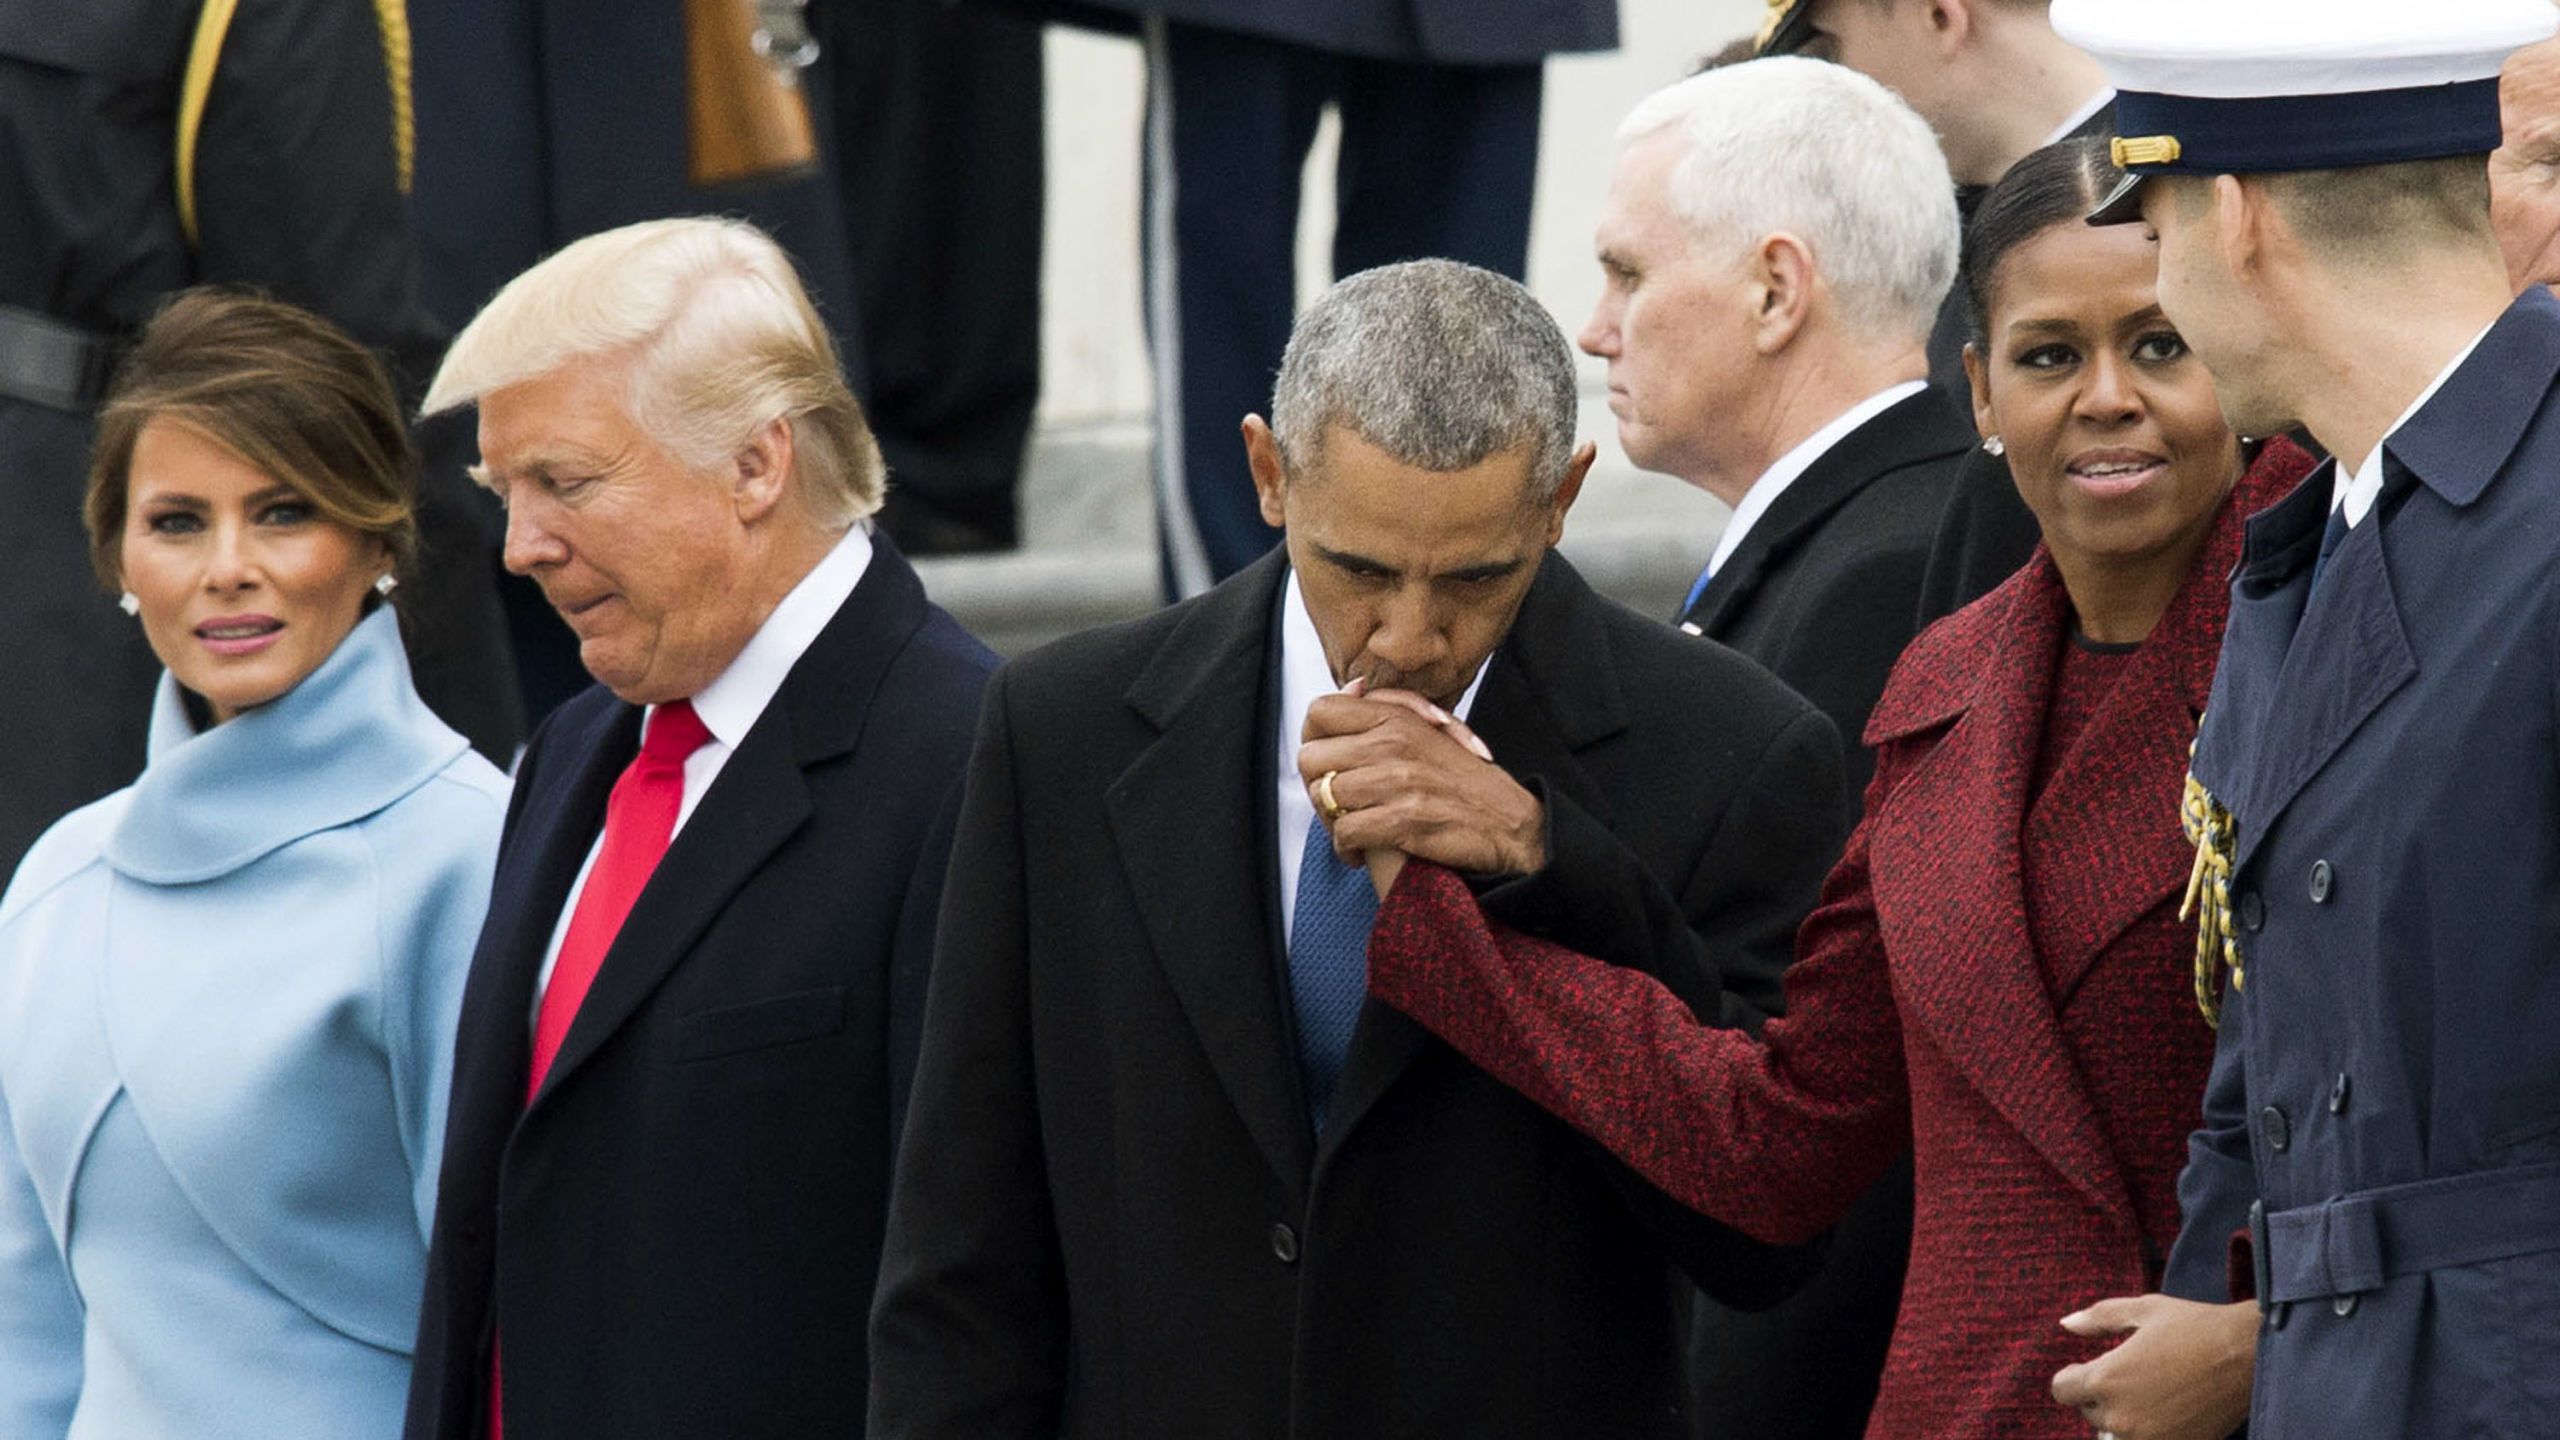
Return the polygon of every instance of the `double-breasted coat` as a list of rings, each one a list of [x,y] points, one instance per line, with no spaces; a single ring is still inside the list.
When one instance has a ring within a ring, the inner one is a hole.
[[[1669,1440],[1689,1434],[1678,1338],[1691,1275],[1736,1300],[1772,1294],[1793,1262],[1680,1207],[1395,1013],[1365,1005],[1319,1142],[1301,1092],[1276,891],[1276,634],[1286,554],[1275,553],[1204,597],[1139,622],[1063,641],[1000,672],[989,692],[959,832],[873,1327],[873,1436],[903,1440],[1244,1440],[1592,1435]],[[1471,720],[1503,763],[1547,802],[1549,865],[1487,890],[1496,911],[1638,964],[1711,1014],[1719,967],[1764,1002],[1837,832],[1838,744],[1827,721],[1748,662],[1602,600],[1551,554],[1482,678]]]
[[[1876,1437],[2086,1437],[2086,1426],[2048,1396],[2053,1372],[2100,1349],[2059,1329],[2058,1317],[2098,1299],[2155,1288],[2178,1220],[2174,1184],[2214,1043],[2189,983],[2194,932],[2175,918],[2193,860],[2176,816],[2186,751],[2210,681],[2242,515],[2302,475],[2309,458],[2278,441],[2235,491],[2189,581],[2037,789],[2049,694],[2073,615],[2051,558],[2041,550],[2001,589],[1921,635],[1898,666],[1867,732],[1880,749],[1864,818],[1800,938],[1783,1017],[1768,1023],[1764,1042],[1699,1025],[1640,975],[1497,929],[1446,871],[1410,865],[1379,916],[1370,951],[1372,990],[1692,1204],[1768,1241],[1802,1240],[1829,1224],[1906,1150],[1916,1158],[1916,1218],[1902,1309],[1868,1433]]]
[[[2560,1299],[2560,670],[2560,301],[2536,286],[2503,315],[2427,403],[2387,439],[2382,496],[2312,579],[2332,486],[2328,468],[2252,525],[2194,773],[2235,820],[2229,899],[2242,973],[2225,991],[2218,1062],[2180,1196],[2187,1215],[2168,1278],[2194,1299],[2229,1299],[2229,1272],[2271,1308],[2259,1344],[2251,1435],[2258,1440],[2320,1435],[2543,1436],[2560,1424],[2560,1362],[2549,1344]],[[2241,1241],[2253,1202],[2264,1202],[2255,1244]]]

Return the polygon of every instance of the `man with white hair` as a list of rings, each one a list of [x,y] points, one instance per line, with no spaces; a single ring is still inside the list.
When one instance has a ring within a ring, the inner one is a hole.
[[[1913,105],[1939,135],[1965,207],[2025,155],[2050,142],[2112,130],[2114,93],[2097,63],[2054,31],[2050,0],[1770,0],[1759,43],[1763,55],[1798,54],[1837,62],[1879,80]],[[2018,498],[2004,462],[1988,453],[1967,467],[1950,496],[1920,595],[1922,624],[1951,613],[1996,587],[2027,559],[2040,537],[2034,518]],[[1954,292],[1942,309],[1929,341],[1932,380],[1962,404],[1971,397],[1961,358],[1971,327],[1961,292]]]
[[[1553,321],[1516,282],[1446,260],[1374,269],[1337,284],[1301,319],[1280,367],[1271,423],[1244,421],[1246,457],[1283,548],[1199,599],[1026,656],[992,683],[961,817],[907,1145],[902,1151],[873,1332],[875,1440],[1150,1440],[1688,1438],[1679,1335],[1689,1276],[1738,1299],[1766,1300],[1793,1264],[1669,1199],[1365,992],[1365,943],[1378,901],[1355,854],[1398,849],[1475,875],[1486,910],[1543,935],[1571,936],[1660,979],[1703,1016],[1721,1013],[1718,982],[1765,1006],[1841,832],[1837,743],[1826,719],[1753,665],[1601,600],[1551,551],[1594,452],[1572,442],[1577,395],[1570,351]]]
[[[1953,182],[1928,124],[1881,84],[1840,66],[1785,56],[1706,71],[1649,96],[1629,114],[1596,246],[1606,285],[1580,344],[1609,363],[1610,402],[1629,459],[1710,492],[1734,511],[1679,616],[1683,630],[1734,647],[1820,706],[1844,737],[1853,798],[1873,765],[1859,739],[1894,662],[1912,636],[1932,533],[1976,432],[1967,414],[1926,379],[1925,338],[1955,276],[1959,237]],[[1778,1311],[1748,1316],[1705,1301],[1693,1339],[1702,1435],[1855,1437],[1863,1432],[1895,1316],[1910,1230],[1910,1178],[1906,1167],[1885,1179],[1843,1224],[1822,1274]]]
[[[430,412],[477,405],[482,480],[507,506],[505,564],[535,580],[575,633],[596,686],[556,710],[523,757],[464,1006],[408,1422],[410,1440],[859,1435],[866,1381],[863,1329],[967,738],[993,657],[926,599],[914,572],[867,522],[883,496],[880,456],[796,273],[769,237],[735,220],[651,221],[579,240],[506,285],[454,343],[425,403]]]

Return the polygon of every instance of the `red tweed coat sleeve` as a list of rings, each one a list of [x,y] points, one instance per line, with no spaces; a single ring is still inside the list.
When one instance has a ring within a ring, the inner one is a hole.
[[[1788,1014],[1767,1024],[1763,1040],[1705,1024],[1652,977],[1487,924],[1465,884],[1440,866],[1409,862],[1379,914],[1368,952],[1371,991],[1411,1016],[1481,1067],[1604,1146],[1673,1198],[1763,1241],[1798,1244],[1826,1230],[1910,1145],[1908,1085],[1900,1028],[1867,878],[1866,828],[1859,827],[1799,939],[1801,960],[1787,974]]]

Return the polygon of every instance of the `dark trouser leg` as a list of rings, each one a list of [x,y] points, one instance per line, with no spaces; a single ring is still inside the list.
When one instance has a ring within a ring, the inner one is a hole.
[[[1523,279],[1539,144],[1543,80],[1542,65],[1472,67],[1357,61],[1345,63],[1339,95],[1343,141],[1337,176],[1337,226],[1333,249],[1337,276],[1405,260],[1430,257],[1455,259]]]
[[[1249,564],[1278,539],[1260,518],[1237,427],[1248,413],[1268,413],[1273,379],[1293,322],[1295,293],[1294,250],[1301,168],[1325,100],[1333,58],[1297,47],[1149,18],[1144,227],[1149,335],[1157,381],[1157,494],[1169,596],[1193,593]]]
[[[867,348],[870,417],[893,478],[887,526],[910,554],[1013,544],[1017,532],[1016,492],[1039,391],[1039,320],[1043,193],[1043,55],[1040,29],[1025,22],[950,8],[943,0],[879,0],[864,6],[827,6],[820,16],[832,54],[834,155],[862,344]]]
[[[0,598],[11,617],[5,640],[0,640],[0,731],[9,741],[0,751],[0,876],[13,872],[28,846],[61,815],[132,781],[142,768],[149,709],[159,667],[136,620],[122,614],[92,574],[81,511],[92,428],[87,417],[0,399],[0,476],[7,477],[11,503],[0,507]]]

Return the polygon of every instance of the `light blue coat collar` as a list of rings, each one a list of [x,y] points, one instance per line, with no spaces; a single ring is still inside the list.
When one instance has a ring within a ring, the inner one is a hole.
[[[230,873],[297,839],[371,815],[430,780],[468,747],[417,698],[393,611],[383,606],[359,623],[319,667],[285,695],[199,734],[187,716],[173,675],[163,674],[155,700],[146,768],[132,789],[130,805],[106,843],[103,858],[120,873],[153,884],[192,884]]]

